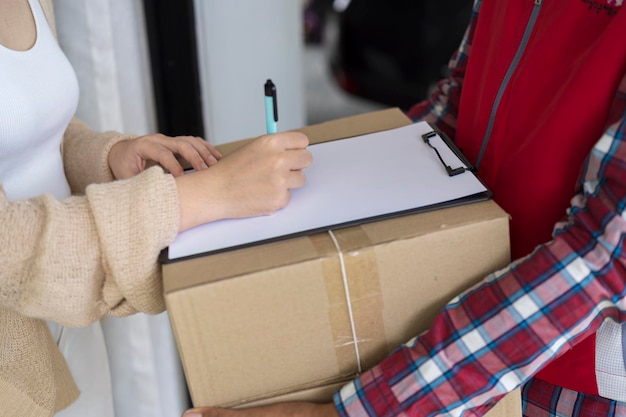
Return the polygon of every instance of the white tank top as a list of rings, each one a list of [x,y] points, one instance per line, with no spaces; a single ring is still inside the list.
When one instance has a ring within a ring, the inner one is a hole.
[[[0,45],[0,139],[0,178],[7,196],[10,200],[21,199],[49,193],[60,199],[68,197],[70,193],[63,169],[60,147],[63,134],[77,107],[79,94],[77,78],[69,62],[60,49],[46,21],[42,10],[37,0],[29,0],[36,24],[37,34],[35,44],[27,51],[15,51]]]
[[[64,133],[77,108],[79,96],[78,82],[74,70],[59,46],[47,22],[38,0],[29,0],[36,26],[36,42],[30,49],[23,51],[12,50],[0,45],[0,179],[9,200],[25,199],[44,194],[51,194],[60,200],[70,196],[70,189],[65,176],[60,148]],[[99,321],[85,328],[68,328],[55,323],[47,322],[52,334],[66,360],[81,393],[79,399],[68,408],[59,413],[58,417],[91,416],[113,417],[113,404],[107,352]]]

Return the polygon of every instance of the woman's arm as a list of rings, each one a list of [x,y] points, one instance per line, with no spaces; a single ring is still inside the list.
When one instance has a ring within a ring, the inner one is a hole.
[[[112,131],[99,133],[93,130],[77,118],[73,118],[65,132],[62,145],[62,151],[65,174],[73,194],[84,194],[87,186],[91,184],[108,182],[116,179],[109,165],[108,156],[112,148],[119,142],[134,139],[138,135],[122,134]]]
[[[222,156],[217,149],[201,138],[189,136],[172,137],[160,134],[153,134],[141,136],[119,133],[112,131],[100,133],[94,131],[77,118],[73,118],[64,134],[62,149],[65,172],[73,194],[84,194],[86,188],[89,184],[108,182],[114,179],[125,179],[138,174],[153,165],[159,165],[176,176],[183,174],[184,166],[200,170],[205,169],[217,162]]]
[[[179,228],[179,211],[176,187],[173,177],[163,173],[160,168],[153,168],[130,180],[92,185],[86,189],[86,195],[73,197],[60,201],[48,195],[26,200],[8,201],[4,194],[0,192],[0,256],[3,266],[0,270],[0,306],[28,316],[53,320],[66,325],[79,326],[91,323],[105,314],[124,315],[139,311],[154,313],[163,311],[164,305],[160,291],[160,279],[156,260],[159,253],[172,240]]]
[[[308,138],[300,133],[288,132],[258,138],[214,164],[211,168],[178,177],[164,173],[160,167],[153,167],[132,178],[86,186],[85,194],[60,201],[48,195],[26,200],[10,201],[0,191],[0,259],[3,266],[0,270],[0,307],[16,311],[26,316],[53,320],[65,325],[80,326],[93,322],[105,314],[125,315],[140,311],[156,314],[164,309],[159,267],[156,261],[160,251],[168,245],[179,231],[213,220],[270,214],[288,204],[291,189],[303,186],[305,179],[302,170],[312,163],[311,155],[306,149]]]

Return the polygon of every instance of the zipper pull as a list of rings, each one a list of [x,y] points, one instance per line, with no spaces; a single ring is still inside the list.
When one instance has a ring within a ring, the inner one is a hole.
[[[534,0],[534,4],[538,6],[542,4],[542,0]]]

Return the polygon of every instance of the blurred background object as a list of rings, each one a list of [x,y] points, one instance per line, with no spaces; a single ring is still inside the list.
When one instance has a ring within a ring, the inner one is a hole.
[[[333,78],[340,88],[350,94],[377,102],[406,109],[426,97],[437,81],[447,75],[447,62],[459,44],[470,17],[473,0],[439,0],[435,1],[401,0],[355,0],[347,1],[309,0],[305,8],[305,38],[308,44],[329,41],[329,65]],[[325,26],[330,23],[336,25],[336,38],[328,40],[324,37]]]

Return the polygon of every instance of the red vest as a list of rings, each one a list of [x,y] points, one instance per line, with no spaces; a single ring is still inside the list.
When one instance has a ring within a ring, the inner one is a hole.
[[[626,73],[626,11],[609,0],[483,0],[471,48],[469,60],[461,93],[455,141],[469,159],[478,165],[478,173],[493,192],[495,201],[511,215],[512,256],[518,258],[527,254],[538,244],[549,241],[554,224],[565,216],[586,156],[609,124],[611,106],[619,84]],[[591,337],[536,375],[556,385],[584,392],[596,394],[594,351],[595,341]]]

